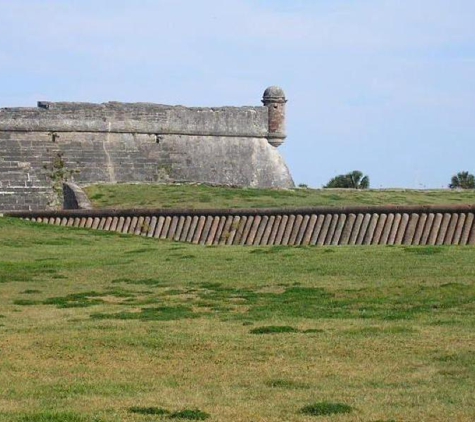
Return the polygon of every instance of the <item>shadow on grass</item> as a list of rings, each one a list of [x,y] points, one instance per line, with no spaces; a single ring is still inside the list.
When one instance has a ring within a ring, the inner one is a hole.
[[[146,415],[162,416],[167,417],[171,419],[196,420],[207,420],[211,415],[198,409],[186,409],[178,411],[172,412],[162,408],[156,407],[129,407],[129,412],[137,414]]]
[[[42,412],[38,413],[23,415],[16,419],[17,422],[102,422],[102,420],[96,417],[87,417],[76,413],[66,412]]]
[[[203,315],[194,312],[190,307],[183,306],[177,305],[179,306],[168,306],[143,308],[138,312],[121,312],[108,314],[106,313],[94,313],[89,316],[94,319],[105,320],[109,319],[130,320],[153,321],[168,321],[184,319],[197,318]]]
[[[311,416],[324,416],[338,414],[342,414],[351,413],[353,409],[351,406],[341,403],[320,402],[303,407],[300,411],[300,413]]]

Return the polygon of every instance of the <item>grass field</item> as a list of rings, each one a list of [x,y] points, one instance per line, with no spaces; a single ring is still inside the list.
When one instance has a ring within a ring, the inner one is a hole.
[[[37,225],[5,218],[0,219],[0,422],[83,422],[200,420],[217,421],[467,421],[475,421],[475,248],[466,247],[203,247],[111,233]]]
[[[421,190],[373,190],[297,189],[287,190],[227,188],[202,185],[171,185],[119,184],[117,185],[96,185],[90,186],[85,189],[95,208],[193,208],[197,209],[210,208],[252,208],[285,207],[338,206],[361,205],[420,205],[475,204],[475,190],[458,191],[444,190],[425,191]]]

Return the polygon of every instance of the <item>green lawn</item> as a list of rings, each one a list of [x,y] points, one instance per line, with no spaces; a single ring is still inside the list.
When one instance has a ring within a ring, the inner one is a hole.
[[[204,420],[241,422],[256,421],[475,421],[475,247],[206,247],[110,233],[41,225],[1,218],[0,231],[0,422],[82,422]]]
[[[475,204],[475,190],[458,191],[446,190],[425,191],[421,190],[362,190],[328,189],[297,189],[287,190],[265,189],[213,187],[204,185],[163,185],[141,184],[118,184],[116,185],[95,185],[85,188],[86,192],[96,208],[192,208],[196,209],[211,208],[250,208],[336,206],[363,205],[420,205]]]

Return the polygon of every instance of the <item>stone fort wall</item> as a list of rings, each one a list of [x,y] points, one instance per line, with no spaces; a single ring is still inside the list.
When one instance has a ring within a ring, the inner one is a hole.
[[[58,200],[54,185],[70,178],[80,186],[95,183],[113,183],[140,182],[144,183],[193,182],[241,186],[286,188],[294,186],[291,175],[276,147],[285,140],[285,96],[280,88],[272,87],[264,92],[263,106],[241,107],[192,108],[143,103],[123,103],[111,102],[103,104],[39,102],[37,108],[0,108],[0,211],[13,210],[40,210],[58,208]]]

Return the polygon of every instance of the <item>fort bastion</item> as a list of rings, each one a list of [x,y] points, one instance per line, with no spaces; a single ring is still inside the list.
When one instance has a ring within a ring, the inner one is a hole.
[[[71,179],[80,186],[96,183],[158,183],[191,182],[266,188],[289,188],[294,186],[290,173],[277,148],[286,139],[285,122],[286,95],[279,87],[269,87],[264,93],[261,106],[231,107],[193,107],[173,106],[145,103],[127,103],[111,102],[100,104],[39,101],[36,108],[0,108],[0,211],[13,210],[46,210],[58,207],[58,198],[53,186],[61,179]]]

